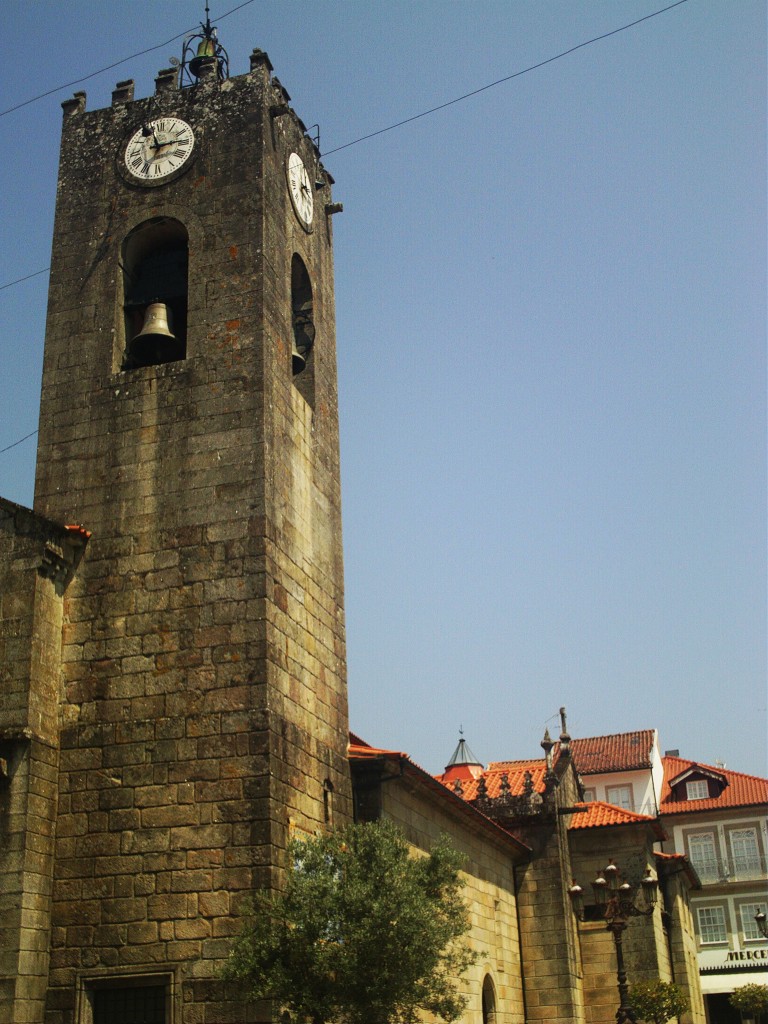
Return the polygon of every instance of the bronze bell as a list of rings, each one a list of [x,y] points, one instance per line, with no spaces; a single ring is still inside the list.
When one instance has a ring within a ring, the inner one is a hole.
[[[130,363],[134,366],[144,366],[160,364],[180,358],[179,346],[171,329],[171,311],[165,303],[154,302],[147,305],[142,329],[132,340],[130,346]]]
[[[306,359],[303,353],[297,348],[295,338],[292,344],[292,371],[294,375],[300,373],[306,367]]]
[[[196,78],[200,77],[201,70],[206,66],[215,63],[216,53],[215,41],[212,38],[204,37],[198,46],[196,55],[190,62],[189,67],[190,71]]]
[[[294,376],[302,371],[306,366],[307,360],[315,339],[315,328],[312,318],[312,305],[309,301],[294,309],[293,314],[292,368]]]

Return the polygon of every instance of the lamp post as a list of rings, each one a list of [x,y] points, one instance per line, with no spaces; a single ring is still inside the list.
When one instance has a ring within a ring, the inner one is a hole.
[[[754,916],[758,929],[763,938],[768,938],[768,926],[766,922],[766,912],[761,908]]]
[[[629,1003],[628,984],[623,952],[622,937],[631,916],[652,916],[657,901],[658,883],[651,873],[651,869],[647,868],[639,887],[633,887],[627,880],[622,880],[618,867],[611,861],[597,876],[592,883],[596,905],[600,909],[607,928],[613,936],[617,962],[617,976],[620,1004],[616,1014],[617,1024],[636,1024],[637,1018]],[[574,881],[569,890],[575,913],[580,920],[584,920],[583,889]]]

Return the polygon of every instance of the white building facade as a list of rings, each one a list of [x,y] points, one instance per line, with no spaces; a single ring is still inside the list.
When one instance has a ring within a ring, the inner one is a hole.
[[[730,1005],[728,996],[737,988],[748,983],[768,984],[768,939],[762,935],[754,915],[768,911],[768,824],[765,817],[768,804],[768,781],[723,768],[704,765],[674,756],[664,756],[664,784],[660,801],[661,818],[675,851],[686,855],[703,883],[700,891],[691,894],[691,904],[697,937],[699,969],[709,1024],[739,1024],[741,1017]]]
[[[668,838],[661,843],[662,852],[684,854],[700,879],[702,889],[689,893],[697,943],[697,958],[708,1024],[741,1024],[740,1014],[730,1006],[729,996],[736,988],[749,983],[768,984],[768,942],[754,917],[760,911],[768,914],[768,780],[681,758],[676,750],[660,755],[657,730],[642,730],[634,732],[572,740],[574,762],[584,787],[586,801],[601,800],[632,811],[660,817]]]

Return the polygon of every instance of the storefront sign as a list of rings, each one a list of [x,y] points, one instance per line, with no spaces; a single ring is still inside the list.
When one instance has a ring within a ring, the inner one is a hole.
[[[700,970],[747,969],[751,967],[764,969],[768,964],[768,947],[745,950],[708,950],[698,953],[698,964]]]
[[[729,951],[727,955],[727,962],[760,961],[768,960],[768,949],[758,949],[752,950]]]

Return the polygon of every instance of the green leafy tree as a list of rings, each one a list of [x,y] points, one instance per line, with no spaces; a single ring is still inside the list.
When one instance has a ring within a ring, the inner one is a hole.
[[[729,997],[729,1002],[744,1015],[750,1015],[759,1019],[768,1012],[768,986],[763,984],[750,983],[735,990]]]
[[[412,1024],[424,1010],[451,1022],[460,1016],[467,1000],[457,992],[456,981],[476,958],[461,940],[469,928],[469,917],[462,897],[461,856],[443,839],[428,856],[411,857],[404,836],[389,823],[350,825],[324,837],[291,843],[288,851],[294,865],[288,873],[284,892],[258,892],[253,898],[250,918],[234,944],[223,975],[244,982],[253,998],[275,1000],[295,1022],[362,1024]]]
[[[677,984],[653,980],[639,982],[630,987],[629,998],[632,1009],[640,1020],[653,1024],[664,1024],[672,1018],[678,1016],[689,1008],[689,1001],[685,992]]]

